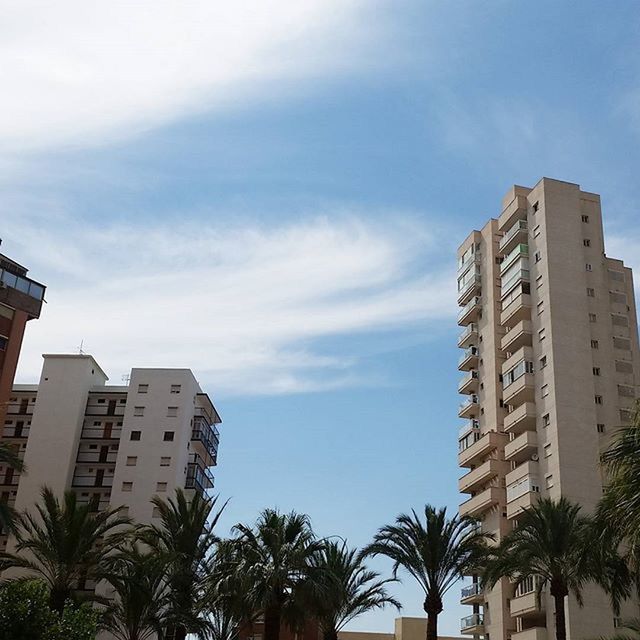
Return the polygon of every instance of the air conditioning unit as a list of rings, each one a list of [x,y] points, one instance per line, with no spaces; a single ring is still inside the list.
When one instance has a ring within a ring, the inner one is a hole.
[[[538,461],[539,459],[539,455],[536,453],[535,453],[531,455],[531,460],[534,461]]]

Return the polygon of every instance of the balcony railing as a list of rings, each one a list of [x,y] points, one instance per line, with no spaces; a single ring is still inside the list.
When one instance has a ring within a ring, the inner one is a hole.
[[[475,381],[479,380],[479,375],[478,371],[472,370],[464,375],[461,379],[458,386],[458,392],[463,393],[466,387],[471,383]]]
[[[461,619],[461,630],[467,629],[478,626],[482,626],[484,623],[484,615],[479,613],[475,613]]]
[[[122,427],[106,430],[104,426],[100,426],[98,427],[83,427],[81,434],[81,438],[86,439],[113,440],[119,440],[121,436]]]
[[[477,325],[475,323],[471,323],[465,327],[465,328],[460,334],[458,338],[458,346],[462,345],[473,336],[477,335],[478,329]]]
[[[23,277],[2,269],[0,272],[0,280],[5,286],[13,288],[38,300],[42,300],[44,296],[45,288],[44,286],[28,278]]]
[[[479,421],[475,419],[472,419],[467,421],[460,427],[458,436],[460,440],[475,430],[479,431]]]
[[[507,502],[513,501],[530,492],[539,492],[539,480],[535,477],[529,475],[506,487]]]
[[[476,273],[469,278],[459,287],[458,294],[458,303],[464,303],[468,299],[467,296],[477,287],[481,286],[481,276]]]
[[[501,283],[501,297],[506,295],[515,285],[521,281],[530,282],[530,271],[527,269],[519,269],[505,282]]]
[[[514,248],[504,259],[500,266],[500,270],[501,274],[507,271],[508,267],[519,257],[528,258],[529,254],[529,248],[527,244],[521,243]]]
[[[481,259],[481,253],[474,253],[469,256],[465,261],[460,263],[458,269],[458,275],[462,274],[465,270],[469,268],[470,265],[475,264],[479,264]]]
[[[19,428],[14,425],[5,425],[2,434],[2,438],[28,438],[30,429],[30,427],[26,426]]]
[[[113,476],[105,476],[101,477],[94,475],[74,475],[72,482],[72,486],[77,487],[111,488],[113,485]]]
[[[475,583],[461,589],[461,599],[465,599],[482,594],[483,591],[479,583]]]
[[[471,347],[466,349],[460,357],[457,365],[461,365],[470,358],[477,357],[479,354],[477,347]]]
[[[473,406],[478,404],[478,395],[472,394],[459,405],[459,414],[465,411]]]
[[[200,464],[200,462],[190,462],[187,467],[187,475],[185,485],[187,489],[195,489],[203,493],[214,487],[214,477],[208,469]]]
[[[502,250],[504,246],[506,246],[513,237],[521,231],[526,231],[528,228],[526,220],[518,220],[505,234],[500,241],[499,248]]]
[[[115,463],[117,459],[117,452],[116,450],[105,453],[98,451],[78,451],[76,462],[79,463]]]

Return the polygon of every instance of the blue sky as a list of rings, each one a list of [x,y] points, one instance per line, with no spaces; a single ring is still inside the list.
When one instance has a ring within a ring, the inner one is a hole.
[[[33,277],[50,285],[43,318],[28,327],[18,381],[37,380],[43,352],[72,351],[82,342],[118,384],[130,366],[186,366],[193,369],[225,418],[216,487],[230,502],[221,531],[238,521],[250,522],[266,505],[309,512],[320,535],[339,534],[360,546],[399,512],[430,502],[456,509],[457,358],[455,313],[455,249],[468,232],[499,212],[501,198],[512,183],[532,185],[543,175],[575,182],[603,196],[609,254],[637,265],[640,140],[640,6],[636,1],[574,2],[310,0],[300,3],[221,2],[57,3],[26,2],[3,9],[7,36],[0,45],[4,94],[0,109],[0,227],[5,252],[30,266]],[[396,589],[406,615],[421,615],[421,595],[408,579]],[[361,617],[351,628],[390,631],[394,614],[388,611]],[[457,588],[448,600],[441,630],[456,635],[461,614]]]

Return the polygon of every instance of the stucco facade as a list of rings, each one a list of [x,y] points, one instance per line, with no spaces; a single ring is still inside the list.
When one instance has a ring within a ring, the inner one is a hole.
[[[640,358],[632,272],[621,261],[606,256],[599,196],[582,190],[575,184],[544,178],[533,189],[515,186],[505,196],[499,218],[489,220],[480,231],[473,231],[458,249],[458,285],[461,333],[458,344],[464,351],[458,364],[463,376],[458,389],[465,396],[458,415],[464,420],[459,435],[459,465],[465,469],[458,488],[467,495],[459,511],[480,518],[483,529],[494,534],[497,540],[514,527],[523,508],[532,505],[541,496],[565,496],[592,511],[603,492],[599,455],[617,426],[628,422],[630,409],[639,389]],[[463,634],[503,640],[547,640],[547,628],[552,628],[553,604],[546,593],[540,608],[535,604],[534,583],[520,587],[517,593],[505,579],[491,593],[482,593],[475,580],[463,589],[461,601],[474,609],[461,623]],[[569,639],[610,635],[614,632],[614,617],[605,594],[594,587],[586,589],[583,609],[571,597],[566,608]]]

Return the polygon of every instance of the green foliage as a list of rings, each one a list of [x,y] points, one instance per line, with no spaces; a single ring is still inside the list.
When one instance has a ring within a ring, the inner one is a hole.
[[[49,593],[45,584],[36,580],[30,581],[19,581],[9,582],[0,587],[0,640],[49,640],[45,634],[56,623],[56,617],[48,606]]]
[[[98,626],[98,613],[89,606],[74,607],[71,602],[67,602],[61,617],[49,607],[49,591],[45,583],[39,580],[18,580],[4,584],[0,589],[0,640],[95,640]]]
[[[98,622],[99,616],[98,612],[89,605],[83,605],[79,607],[75,607],[68,601],[64,609],[62,617],[52,626],[44,636],[45,640],[95,640],[98,629]]]

